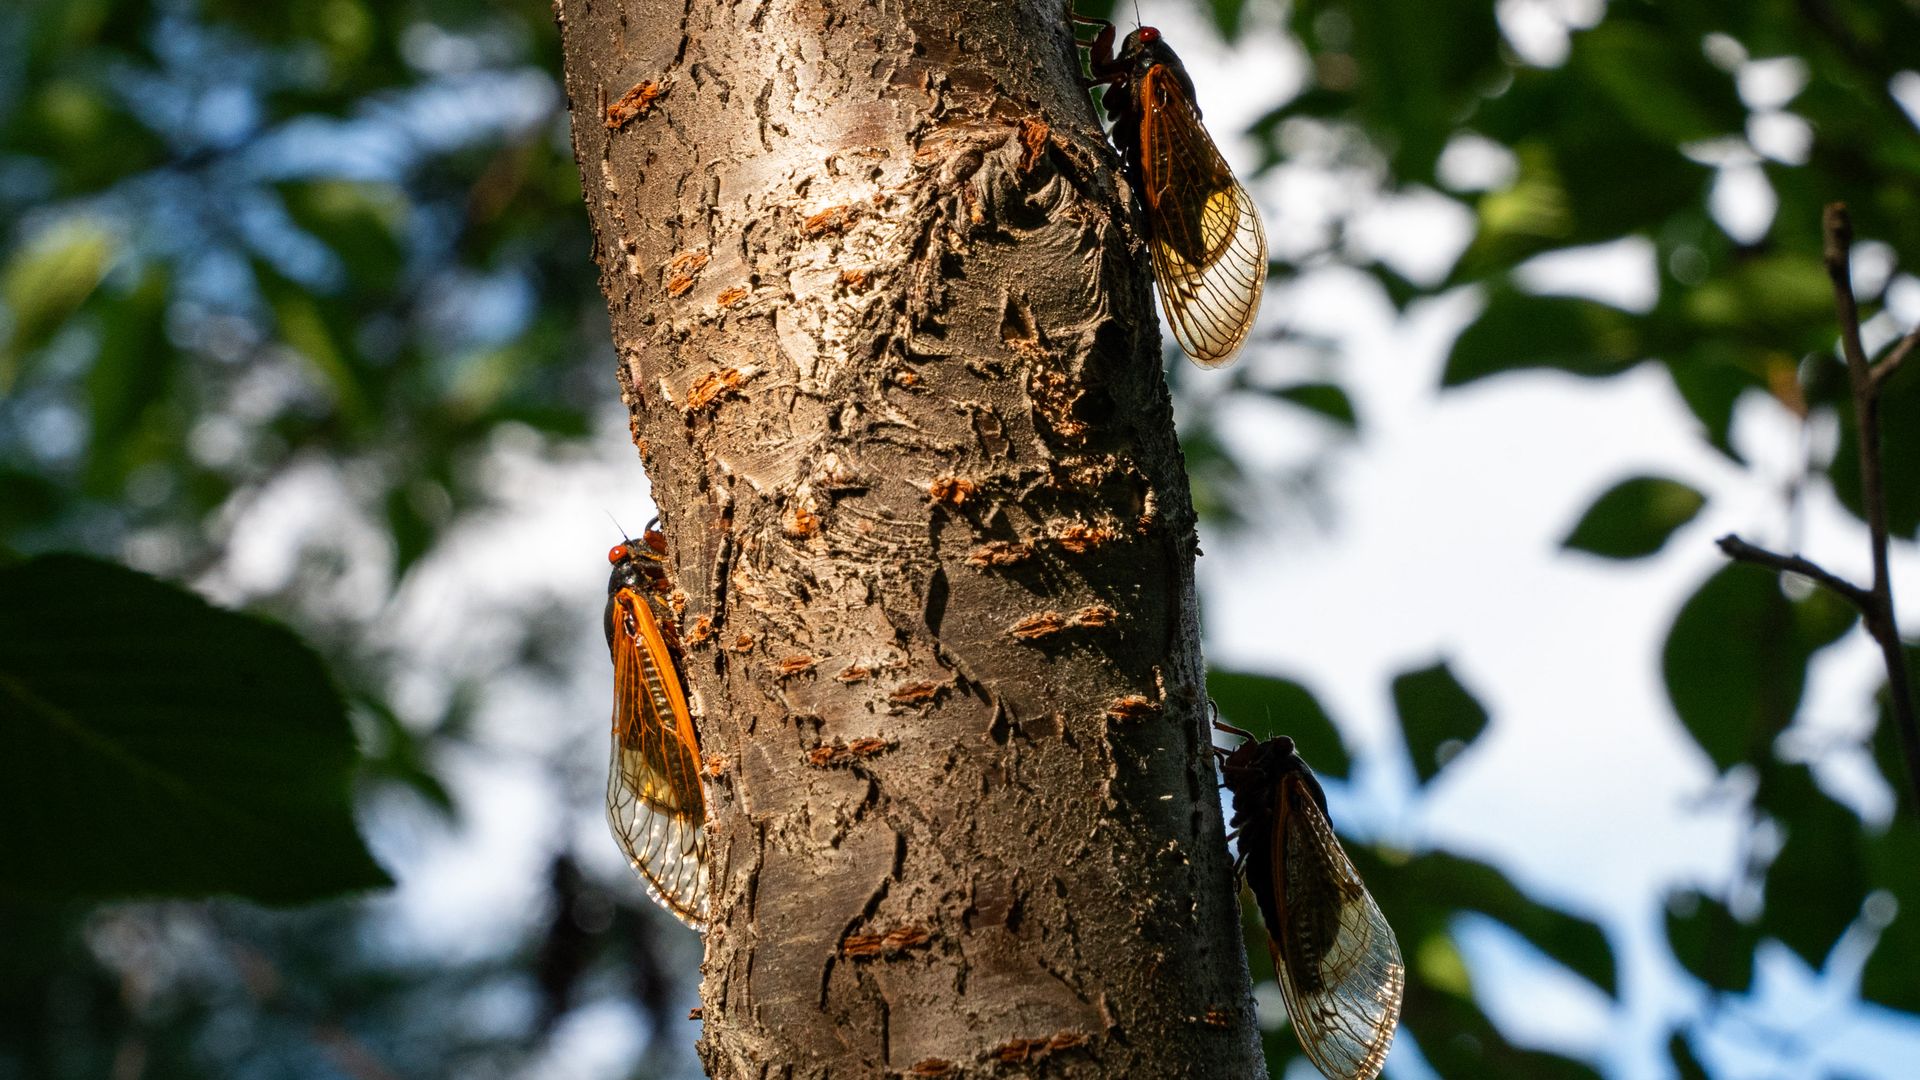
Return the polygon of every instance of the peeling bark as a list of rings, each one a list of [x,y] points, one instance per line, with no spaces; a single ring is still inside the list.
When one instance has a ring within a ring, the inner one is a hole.
[[[575,146],[621,361],[619,380],[667,535],[688,652],[689,692],[706,759],[716,889],[702,985],[705,1065],[714,1077],[915,1075],[1250,1076],[1263,1072],[1210,754],[1192,579],[1194,520],[1163,377],[1147,267],[1114,160],[1080,87],[1064,6],[1039,0],[773,5],[560,0]]]

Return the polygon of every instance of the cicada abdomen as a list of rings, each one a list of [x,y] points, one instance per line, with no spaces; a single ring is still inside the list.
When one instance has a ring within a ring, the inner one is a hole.
[[[1295,1031],[1309,1059],[1331,1080],[1373,1080],[1383,1068],[1397,1026],[1406,978],[1395,935],[1331,829],[1320,785],[1287,736],[1261,742],[1248,740],[1225,757],[1220,771],[1233,797],[1232,825],[1238,829],[1244,870],[1265,922],[1279,986]]]
[[[1247,339],[1256,318],[1267,272],[1265,234],[1254,202],[1234,176],[1202,124],[1190,76],[1155,27],[1138,27],[1122,41],[1117,57],[1112,50],[1115,30],[1111,23],[1075,16],[1076,20],[1103,28],[1088,46],[1093,84],[1107,84],[1106,102],[1113,125],[1111,135],[1145,212],[1149,245],[1164,312],[1177,340],[1194,363],[1211,368],[1229,364]]]
[[[665,601],[664,536],[649,527],[640,542],[628,541],[609,551],[611,570],[604,624],[616,676],[607,813],[613,833],[654,900],[691,927],[704,930],[708,917],[709,891],[708,846],[698,744],[685,698],[683,669],[675,620]]]

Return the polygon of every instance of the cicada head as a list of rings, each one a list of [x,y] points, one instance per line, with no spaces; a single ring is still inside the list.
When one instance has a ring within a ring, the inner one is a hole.
[[[1324,791],[1310,768],[1298,753],[1294,742],[1289,736],[1278,736],[1265,741],[1248,740],[1232,751],[1221,763],[1221,774],[1225,785],[1234,796],[1234,820],[1237,825],[1253,814],[1257,803],[1265,813],[1265,805],[1283,777],[1291,775],[1300,779],[1324,815],[1327,811]]]
[[[607,554],[611,568],[608,589],[609,598],[622,589],[630,589],[644,594],[660,590],[665,582],[664,549],[655,547],[652,539],[660,534],[650,531],[642,541],[628,540],[612,548]]]
[[[1150,26],[1141,26],[1129,33],[1123,41],[1115,60],[1135,75],[1144,75],[1149,68],[1157,64],[1165,64],[1179,68],[1180,62],[1172,50],[1165,43],[1159,30]]]

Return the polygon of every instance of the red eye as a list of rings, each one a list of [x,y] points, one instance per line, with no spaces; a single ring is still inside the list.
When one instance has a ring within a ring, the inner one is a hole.
[[[627,546],[624,544],[614,546],[608,553],[608,560],[610,564],[617,564],[629,558],[630,554]]]
[[[1142,43],[1152,43],[1156,42],[1160,39],[1161,35],[1157,28],[1145,26],[1139,28],[1139,38]]]

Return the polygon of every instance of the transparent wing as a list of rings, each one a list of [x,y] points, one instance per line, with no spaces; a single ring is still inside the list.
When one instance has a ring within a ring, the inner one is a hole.
[[[1166,316],[1181,347],[1198,365],[1211,368],[1229,364],[1247,338],[1257,314],[1267,272],[1265,232],[1252,199],[1233,176],[1170,68],[1155,66],[1143,78],[1141,88],[1141,169],[1153,264]]]
[[[622,589],[612,598],[612,649],[615,677],[612,756],[607,797],[608,816],[612,831],[654,900],[691,927],[703,930],[708,917],[708,846],[697,744],[674,659],[644,598],[631,589]]]
[[[1297,778],[1284,778],[1276,800],[1279,816],[1272,840],[1280,925],[1272,945],[1281,993],[1306,1055],[1331,1080],[1372,1080],[1381,1072],[1396,1029],[1404,990],[1404,967],[1394,934],[1341,847],[1325,816]]]

